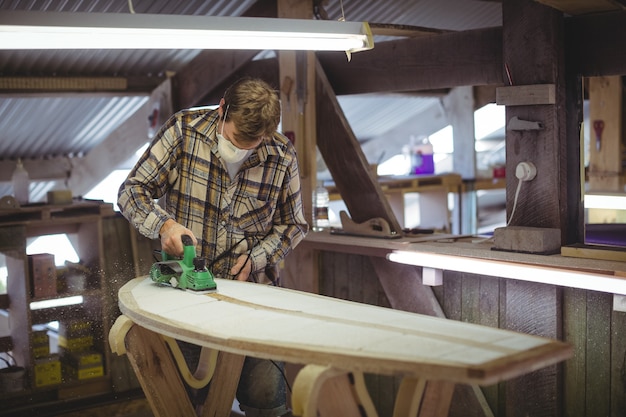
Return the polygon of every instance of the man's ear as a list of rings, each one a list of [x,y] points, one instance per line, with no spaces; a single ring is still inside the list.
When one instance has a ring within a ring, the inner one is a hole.
[[[219,113],[220,118],[223,118],[224,116],[224,108],[225,102],[224,98],[221,98],[219,102],[218,115]]]

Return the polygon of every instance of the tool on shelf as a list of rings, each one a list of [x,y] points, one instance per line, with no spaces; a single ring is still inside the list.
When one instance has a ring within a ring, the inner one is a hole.
[[[183,259],[174,259],[164,251],[161,252],[162,257],[162,261],[153,263],[149,274],[151,279],[156,283],[166,285],[196,293],[203,294],[216,291],[217,287],[212,274],[206,266],[206,260],[196,256],[195,248],[191,236],[182,234],[181,238],[183,245]]]
[[[345,211],[340,211],[340,218],[342,226],[342,229],[332,228],[330,229],[331,234],[343,234],[367,237],[386,238],[398,238],[402,236],[391,229],[388,222],[384,219],[380,217],[373,218],[361,223],[357,223],[351,219]]]

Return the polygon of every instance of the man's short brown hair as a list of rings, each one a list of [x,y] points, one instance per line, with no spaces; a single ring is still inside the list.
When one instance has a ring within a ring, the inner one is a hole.
[[[260,79],[244,78],[237,81],[226,90],[224,97],[223,113],[226,121],[232,121],[238,131],[236,139],[244,142],[255,142],[260,138],[270,136],[277,130],[281,115],[281,108],[279,98],[276,90],[271,88],[269,84]]]

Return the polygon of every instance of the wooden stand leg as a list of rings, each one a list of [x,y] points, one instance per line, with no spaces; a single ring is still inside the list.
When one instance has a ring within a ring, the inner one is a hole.
[[[419,408],[424,392],[426,385],[426,381],[417,378],[405,377],[402,381],[397,394],[394,408],[393,417],[403,417],[416,416],[419,410]]]
[[[225,352],[219,352],[216,367],[213,376],[213,381],[217,381],[217,383],[210,383],[208,395],[203,407],[202,417],[220,417],[230,415],[238,384],[245,357],[243,356]]]
[[[449,412],[450,404],[454,390],[454,384],[449,382],[441,381],[428,381],[409,377],[405,377],[402,382],[396,398],[393,417],[447,417]]]
[[[174,363],[165,342],[160,335],[134,324],[129,330],[126,336],[126,353],[140,383],[153,412],[157,417],[180,416],[192,416],[197,415],[189,399],[177,368]]]
[[[335,416],[350,417],[377,417],[377,413],[366,389],[362,373],[352,373],[334,368],[315,365],[306,365],[296,377],[293,388],[292,400],[293,414],[305,417],[331,417]]]
[[[454,383],[443,381],[427,381],[426,388],[420,407],[418,417],[448,417],[450,406],[454,390]]]

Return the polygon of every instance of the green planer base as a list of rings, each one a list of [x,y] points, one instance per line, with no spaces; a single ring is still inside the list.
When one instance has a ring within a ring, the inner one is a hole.
[[[183,259],[170,259],[170,255],[162,251],[162,262],[155,262],[151,267],[149,274],[152,281],[159,284],[166,285],[196,293],[207,293],[216,291],[217,287],[212,274],[206,267],[206,261],[202,258],[196,256],[195,247],[191,238],[189,235],[182,235],[183,251]]]

